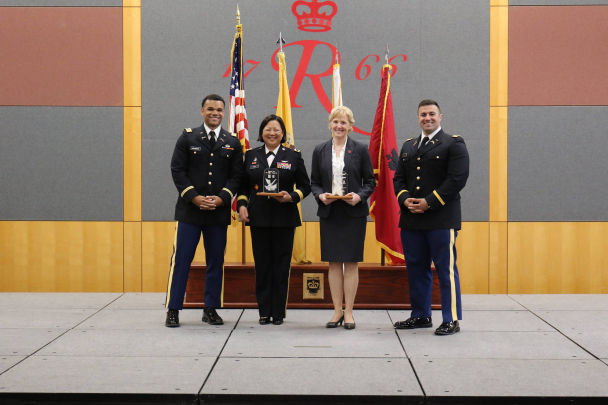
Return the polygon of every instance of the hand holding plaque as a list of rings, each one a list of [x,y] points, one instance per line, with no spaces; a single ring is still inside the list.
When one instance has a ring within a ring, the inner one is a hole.
[[[326,195],[326,199],[353,199],[352,195],[348,195],[348,173],[344,172],[340,174],[334,174],[333,182],[341,184],[341,187],[337,191],[337,193],[330,195]]]
[[[268,168],[264,170],[263,177],[263,181],[262,192],[258,192],[257,195],[264,196],[268,196],[277,197],[282,195],[279,189],[279,170],[276,168]]]

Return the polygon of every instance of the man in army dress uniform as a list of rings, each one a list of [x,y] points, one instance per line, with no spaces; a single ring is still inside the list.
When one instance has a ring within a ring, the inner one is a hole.
[[[202,232],[206,258],[206,270],[203,321],[213,325],[224,324],[222,319],[215,310],[223,306],[224,281],[224,256],[227,240],[227,228],[231,221],[231,202],[238,190],[242,178],[243,158],[242,147],[237,137],[221,128],[225,104],[222,97],[213,94],[203,98],[201,111],[204,121],[203,125],[194,129],[186,128],[177,141],[171,161],[171,169],[174,183],[179,194],[175,209],[176,231],[170,269],[165,307],[168,309],[165,326],[170,327],[179,326],[179,312],[182,308],[190,268]]]
[[[431,298],[433,279],[431,261],[435,265],[440,285],[443,322],[434,333],[438,335],[450,335],[460,331],[459,321],[462,317],[459,276],[456,264],[456,236],[461,227],[460,191],[464,188],[469,174],[469,155],[461,135],[450,135],[444,132],[440,125],[442,114],[436,101],[424,100],[419,104],[418,117],[422,132],[421,136],[409,139],[403,144],[394,178],[394,188],[401,210],[400,224],[401,237],[408,274],[412,314],[408,320],[394,323],[396,329],[432,328],[431,309]]]

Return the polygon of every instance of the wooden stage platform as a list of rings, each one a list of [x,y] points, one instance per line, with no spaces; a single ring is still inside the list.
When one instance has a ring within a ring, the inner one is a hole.
[[[410,309],[408,276],[405,265],[392,265],[368,264],[360,263],[359,268],[359,285],[355,305],[356,309]],[[290,279],[288,303],[287,307],[292,309],[333,308],[327,275],[328,271],[328,263],[315,263],[307,265],[292,265]],[[255,293],[255,272],[253,263],[225,263],[224,288],[224,308],[257,308]],[[205,264],[194,262],[191,267],[184,303],[184,308],[204,308]],[[433,267],[434,279],[432,302],[433,309],[440,309],[440,293],[438,280]]]

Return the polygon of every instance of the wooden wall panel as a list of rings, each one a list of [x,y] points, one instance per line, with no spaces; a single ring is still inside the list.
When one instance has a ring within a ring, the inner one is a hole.
[[[305,229],[306,241],[306,251],[307,259],[313,262],[321,262],[320,226],[320,222],[305,222],[306,230]]]
[[[254,262],[252,250],[251,235],[249,227],[245,227],[246,243],[245,242],[246,258],[246,262]],[[240,259],[235,261],[242,261],[241,257]]]
[[[508,107],[490,107],[490,117],[489,170],[489,217],[490,221],[508,221]]]
[[[375,226],[375,222],[367,222],[366,236],[365,245],[364,258],[363,263],[380,263],[382,254],[381,253],[381,249],[378,245],[376,239]]]
[[[166,290],[170,261],[173,250],[173,246],[175,235],[175,228],[176,222],[142,222],[142,242],[141,246],[142,258],[142,291],[147,292],[165,292]],[[227,244],[225,262],[241,262],[241,228],[240,224],[236,227],[228,226]],[[202,235],[194,258],[194,262],[205,262],[205,250],[203,244]],[[250,251],[250,236],[249,239],[249,247],[248,251]],[[248,229],[246,234],[249,235]]]
[[[540,222],[513,222],[508,224],[508,284],[508,292],[513,294],[542,293],[556,294],[567,293],[608,293],[608,260],[606,256],[608,249],[608,223],[600,222],[574,222],[562,223]]]
[[[142,217],[142,170],[141,166],[142,154],[142,138],[141,115],[141,107],[124,107],[123,130],[123,174],[124,200],[123,217],[124,221],[141,221]]]
[[[507,222],[490,222],[489,227],[489,267],[488,271],[489,283],[489,294],[508,294],[508,226]]]
[[[489,248],[489,222],[463,222],[461,231],[459,231],[456,242],[457,250],[457,262],[460,278],[462,294],[488,294]]]
[[[123,11],[123,69],[124,91],[124,106],[132,106],[141,107],[141,15],[140,0],[136,1],[125,1]]]
[[[490,222],[490,226],[489,259],[488,276],[489,280],[488,285],[488,292],[491,294],[507,294],[508,292],[508,259],[508,246],[509,241],[508,224],[505,222]]]
[[[142,292],[142,222],[124,222],[124,292]]]
[[[490,8],[490,106],[508,106],[508,68],[509,46],[509,7],[503,7],[509,0],[492,0],[492,6],[498,6]]]
[[[29,292],[123,292],[123,224],[119,222],[62,222],[40,221],[2,221],[0,225],[1,240],[0,253],[2,260],[0,291]]]
[[[169,265],[172,252],[175,235],[175,228],[176,222],[142,222],[142,292],[162,292],[166,291],[167,279],[169,272]]]

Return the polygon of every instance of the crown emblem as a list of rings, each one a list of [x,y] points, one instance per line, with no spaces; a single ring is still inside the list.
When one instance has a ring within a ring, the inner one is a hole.
[[[313,0],[310,2],[302,0],[297,0],[292,5],[292,13],[296,16],[299,30],[313,32],[323,32],[331,30],[331,20],[337,12],[338,8],[336,4],[332,1],[328,1],[318,2],[318,0]],[[305,6],[311,11],[307,13],[306,12],[298,13],[296,8],[301,5]],[[331,7],[331,12],[327,13],[320,13],[319,10],[324,7]]]

